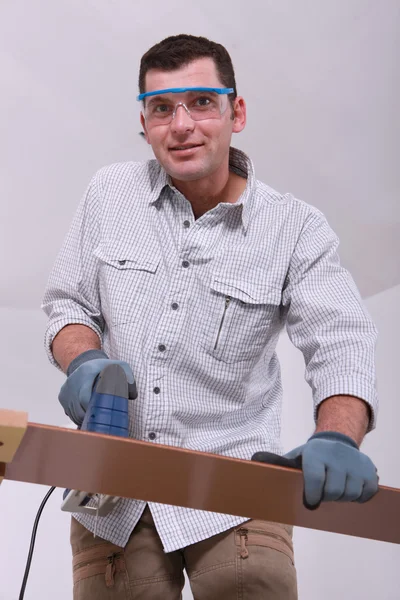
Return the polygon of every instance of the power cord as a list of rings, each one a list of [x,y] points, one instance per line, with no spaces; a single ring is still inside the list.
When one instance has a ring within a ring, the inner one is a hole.
[[[55,487],[51,487],[44,498],[41,504],[37,513],[33,528],[28,556],[24,575],[20,592],[19,596],[19,600],[23,600],[26,586],[31,564],[32,557],[34,549],[35,542],[38,524],[41,514],[46,503],[48,499],[55,489]]]

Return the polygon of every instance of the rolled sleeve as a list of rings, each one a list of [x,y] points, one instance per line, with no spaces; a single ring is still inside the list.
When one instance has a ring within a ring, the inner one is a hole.
[[[340,263],[337,251],[339,241],[322,214],[315,210],[306,222],[293,254],[283,295],[283,303],[287,310],[287,332],[293,344],[302,351],[305,361],[305,379],[312,388],[314,405],[314,418],[316,422],[318,405],[326,398],[337,395],[351,395],[363,400],[372,408],[368,432],[376,427],[378,404],[375,367],[375,353],[377,330],[365,307],[351,275]]]
[[[72,224],[52,269],[45,291],[41,307],[48,317],[48,321],[44,339],[45,350],[50,361],[55,367],[60,368],[52,353],[52,343],[55,337],[63,327],[73,324],[81,324],[91,328],[98,335],[101,342],[104,328],[104,320],[102,315],[98,281],[98,263],[93,251],[99,243],[99,187],[97,174],[92,180],[75,214]]]
[[[44,341],[45,350],[48,358],[52,365],[56,366],[60,370],[62,370],[58,363],[57,363],[51,350],[53,341],[56,336],[66,325],[77,324],[85,325],[93,330],[98,336],[101,344],[102,342],[102,332],[100,328],[96,326],[93,320],[89,319],[84,319],[80,317],[73,318],[71,315],[70,317],[57,320],[51,320],[49,323],[45,332]]]

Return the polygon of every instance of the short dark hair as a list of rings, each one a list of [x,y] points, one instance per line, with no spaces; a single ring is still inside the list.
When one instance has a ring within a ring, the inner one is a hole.
[[[210,58],[214,61],[219,78],[224,87],[233,88],[235,92],[230,95],[232,101],[237,95],[235,75],[231,58],[225,47],[204,37],[200,37],[186,34],[179,34],[181,35],[171,36],[166,38],[149,49],[141,58],[139,74],[139,93],[146,93],[145,84],[145,79],[147,72],[151,69],[157,69],[167,71],[172,71],[180,68],[195,60],[202,58]]]

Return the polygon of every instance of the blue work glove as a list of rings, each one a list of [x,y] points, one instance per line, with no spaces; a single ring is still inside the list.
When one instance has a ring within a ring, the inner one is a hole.
[[[105,367],[111,364],[119,364],[124,370],[127,376],[128,383],[134,384],[134,378],[132,370],[128,363],[118,360],[109,359],[103,351],[99,350],[89,350],[77,356],[70,364],[67,371],[67,378],[60,391],[58,398],[66,413],[74,423],[79,426],[82,424],[86,410],[90,401],[94,385],[98,376]]]
[[[370,458],[360,451],[356,442],[346,435],[333,431],[315,433],[305,444],[284,455],[287,459],[295,459],[301,456],[304,482],[304,505],[310,509],[316,509],[322,501],[332,501],[364,503],[373,497],[378,490],[378,479],[377,470]]]

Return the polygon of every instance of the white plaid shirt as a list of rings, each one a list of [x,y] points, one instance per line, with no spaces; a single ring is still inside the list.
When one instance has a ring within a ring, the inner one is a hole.
[[[44,340],[50,361],[56,365],[50,349],[53,338],[66,324],[86,324],[98,334],[108,356],[129,362],[137,379],[138,397],[132,404],[130,435],[135,439],[245,459],[262,449],[282,454],[280,439],[282,391],[280,369],[275,349],[280,332],[285,324],[292,343],[302,351],[306,365],[306,378],[312,389],[315,410],[319,403],[331,395],[348,394],[364,399],[372,408],[371,430],[375,425],[377,405],[374,359],[376,331],[349,273],[340,265],[337,253],[338,239],[319,210],[287,194],[283,195],[256,180],[252,163],[243,152],[230,148],[230,169],[247,179],[247,188],[235,204],[221,203],[195,220],[189,201],[172,186],[171,180],[156,160],[139,163],[128,162],[105,167],[96,173],[81,203],[49,279],[42,307],[50,319]],[[148,503],[166,553],[207,538],[243,522],[245,518],[153,503]],[[97,535],[124,547],[146,504],[142,501],[121,499],[112,514],[98,519]],[[76,514],[76,518],[90,530],[94,530],[94,517]]]

